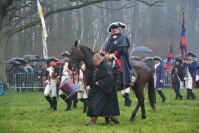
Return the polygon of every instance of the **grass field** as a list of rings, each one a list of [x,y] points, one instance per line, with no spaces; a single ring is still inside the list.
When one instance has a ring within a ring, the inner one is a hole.
[[[167,98],[165,103],[162,103],[158,94],[157,97],[157,103],[156,105],[157,111],[153,112],[148,103],[148,98],[146,93],[145,97],[145,101],[146,113],[147,117],[145,121],[141,119],[141,111],[139,110],[134,122],[130,122],[130,117],[132,112],[135,107],[137,100],[132,92],[131,95],[131,99],[133,99],[132,107],[123,107],[124,100],[119,91],[118,93],[121,115],[117,118],[122,122],[118,125],[113,123],[106,125],[103,118],[99,118],[97,124],[89,127],[83,126],[89,119],[83,111],[83,105],[79,100],[77,109],[73,109],[67,113],[65,110],[66,106],[64,102],[59,98],[58,107],[58,111],[47,110],[49,106],[47,102],[44,98],[43,93],[39,92],[19,92],[7,91],[8,94],[0,96],[0,133],[8,133],[12,132],[21,133],[30,133],[28,132],[41,133],[50,132],[54,133],[58,132],[77,133],[160,133],[199,133],[199,90],[195,89],[193,90],[197,98],[194,100],[186,101],[186,90],[181,90],[181,94],[183,95],[183,100],[179,101],[174,99],[175,95],[173,89],[162,89]]]

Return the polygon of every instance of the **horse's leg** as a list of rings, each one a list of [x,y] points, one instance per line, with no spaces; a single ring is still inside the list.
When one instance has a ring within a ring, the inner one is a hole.
[[[137,105],[136,106],[136,107],[132,113],[130,120],[130,121],[134,121],[135,119],[136,114],[140,106],[139,101]]]
[[[135,109],[132,114],[130,121],[131,119],[131,121],[134,120],[134,119],[139,108],[141,106],[142,115],[142,119],[146,119],[145,107],[144,102],[144,93],[143,95],[144,91],[144,85],[135,85],[134,87],[134,91],[136,96],[138,100],[138,103]]]
[[[144,97],[143,100],[141,103],[141,107],[142,115],[142,119],[146,119],[145,107],[144,102]]]

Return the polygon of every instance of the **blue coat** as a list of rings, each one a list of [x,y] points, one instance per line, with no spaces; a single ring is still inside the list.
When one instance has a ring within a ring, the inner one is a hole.
[[[164,88],[164,77],[165,73],[164,72],[164,68],[162,64],[160,63],[159,67],[158,65],[155,71],[155,64],[154,66],[153,73],[156,74],[156,88]],[[163,82],[162,84],[160,81],[161,79]]]
[[[131,79],[133,75],[133,71],[131,66],[129,60],[128,50],[130,46],[130,43],[128,39],[125,35],[121,34],[114,34],[116,35],[112,35],[108,41],[105,48],[105,52],[114,53],[116,51],[118,52],[120,56],[119,58],[121,59],[122,71],[122,80],[124,85],[129,85],[130,82],[131,84]],[[115,38],[111,37],[113,36],[118,36]]]
[[[188,67],[189,72],[194,82],[196,81],[196,73],[197,65],[196,61],[194,61],[190,64],[188,63],[184,63],[184,69]]]

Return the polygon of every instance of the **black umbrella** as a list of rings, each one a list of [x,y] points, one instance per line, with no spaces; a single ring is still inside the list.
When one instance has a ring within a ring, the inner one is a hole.
[[[135,48],[131,51],[134,52],[139,52],[150,53],[154,52],[149,48],[144,46],[139,46]]]
[[[9,59],[6,63],[7,64],[14,64],[12,65],[16,64],[18,65],[22,64],[18,61],[14,59],[16,58],[11,58],[13,59]]]
[[[36,55],[32,55],[28,54],[26,55],[25,55],[22,57],[24,60],[33,61],[38,59],[40,57]]]
[[[36,58],[38,59],[32,60],[30,61],[36,62],[41,61],[45,61],[47,60],[43,57],[41,56],[37,56],[36,54]]]
[[[27,64],[28,62],[22,58],[12,58],[14,59],[21,63],[23,65]]]

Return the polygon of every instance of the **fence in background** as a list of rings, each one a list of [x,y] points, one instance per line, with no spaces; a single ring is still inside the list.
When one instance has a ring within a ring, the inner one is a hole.
[[[16,90],[17,91],[21,91],[19,92],[28,91],[43,91],[45,87],[44,86],[44,78],[43,78],[45,74],[46,73],[7,73],[7,81],[9,85],[10,88],[14,90],[15,88]]]
[[[44,84],[44,78],[43,78],[45,74],[46,73],[7,73],[7,79],[9,86],[12,90],[15,90],[20,92],[27,91],[43,91],[45,87]],[[165,87],[166,87],[170,88],[171,86],[171,72],[169,71],[165,71],[165,80],[164,78]]]

